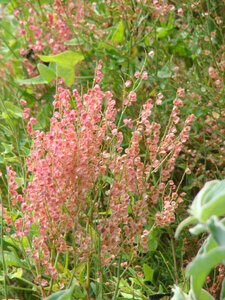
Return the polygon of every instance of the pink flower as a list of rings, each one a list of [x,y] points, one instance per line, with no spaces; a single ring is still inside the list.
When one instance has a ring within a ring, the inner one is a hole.
[[[145,70],[142,75],[142,79],[145,80],[149,79],[148,78],[148,74]]]
[[[185,93],[183,88],[179,87],[177,90],[177,92],[180,97],[184,97]]]
[[[132,129],[133,127],[132,119],[125,119],[123,120],[124,124],[128,126],[128,128]]]
[[[19,10],[17,9],[16,8],[13,12],[16,17],[18,17],[20,14]]]
[[[128,79],[125,83],[125,87],[127,88],[130,87],[131,83],[130,79],[129,81]]]
[[[181,15],[183,14],[183,9],[182,8],[178,8],[178,14]]]
[[[138,79],[139,77],[140,79],[140,72],[136,71],[134,75],[134,77]]]
[[[133,91],[131,91],[128,96],[131,102],[135,102],[137,100],[136,95],[137,94]]]
[[[148,54],[148,56],[153,57],[154,57],[154,51],[150,51]]]
[[[20,102],[21,105],[26,106],[27,104],[27,102],[23,99],[21,99]]]

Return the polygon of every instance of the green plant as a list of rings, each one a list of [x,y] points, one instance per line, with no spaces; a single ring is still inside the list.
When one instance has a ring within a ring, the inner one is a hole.
[[[211,270],[220,264],[224,264],[225,258],[225,218],[220,219],[225,213],[225,180],[221,181],[214,180],[206,183],[202,189],[197,195],[192,204],[189,210],[190,216],[179,225],[176,232],[176,237],[178,237],[182,229],[186,226],[195,224],[196,225],[189,230],[192,234],[196,235],[208,233],[208,236],[205,240],[197,255],[187,267],[186,272],[191,281],[190,286],[189,295],[185,294],[177,287],[175,287],[173,300],[183,299],[198,300],[209,300],[214,299],[204,288],[203,290],[204,283]],[[224,278],[220,295],[220,300],[225,299],[225,280]]]

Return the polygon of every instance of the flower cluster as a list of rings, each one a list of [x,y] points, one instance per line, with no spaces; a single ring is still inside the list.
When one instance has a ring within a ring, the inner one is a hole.
[[[97,84],[81,97],[77,90],[72,91],[59,87],[53,103],[54,113],[51,119],[49,131],[45,132],[35,129],[36,119],[31,117],[27,125],[29,133],[33,141],[33,148],[30,156],[27,160],[28,171],[30,175],[29,182],[20,195],[16,192],[15,173],[10,166],[8,170],[9,186],[13,205],[20,206],[23,217],[19,217],[15,222],[16,234],[21,237],[28,234],[31,226],[37,225],[38,234],[33,236],[33,249],[30,249],[32,259],[36,264],[40,264],[45,268],[45,272],[53,278],[58,274],[52,263],[51,256],[52,246],[59,253],[76,253],[77,261],[86,260],[96,251],[96,240],[92,238],[94,234],[102,247],[100,255],[102,264],[108,264],[116,256],[125,251],[137,251],[141,246],[143,251],[147,251],[148,243],[148,220],[154,206],[158,203],[162,203],[162,212],[170,215],[165,218],[161,218],[159,213],[155,214],[158,226],[168,225],[174,221],[178,195],[174,193],[170,197],[171,191],[175,191],[176,187],[170,177],[174,169],[176,159],[179,155],[186,140],[194,117],[190,115],[186,120],[184,128],[179,134],[175,135],[177,131],[175,116],[179,113],[176,104],[180,106],[182,100],[177,100],[171,114],[170,122],[167,129],[161,134],[160,124],[151,120],[153,105],[152,99],[148,99],[141,109],[140,116],[135,120],[123,117],[125,111],[136,99],[136,92],[129,92],[127,98],[131,101],[123,105],[124,111],[120,112],[123,122],[116,122],[117,111],[115,107],[116,102],[110,91],[103,92]],[[101,78],[101,60],[97,69],[95,82],[99,82]],[[123,141],[128,130],[131,135],[128,145],[124,145]],[[25,106],[25,119],[27,115],[26,102],[21,99],[21,105]],[[73,243],[67,241],[68,235],[72,237]]]

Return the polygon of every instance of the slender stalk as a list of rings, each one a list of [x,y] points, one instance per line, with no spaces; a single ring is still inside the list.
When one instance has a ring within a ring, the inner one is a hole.
[[[120,255],[118,263],[117,278],[117,283],[116,288],[114,293],[113,298],[112,300],[116,300],[117,298],[117,296],[119,288],[120,278],[121,280],[120,273],[121,258],[121,257]]]
[[[4,256],[3,239],[3,204],[1,192],[0,191],[1,205],[1,246],[2,260],[3,266],[4,282],[5,298],[7,300],[8,300],[8,296],[7,281],[6,282],[7,274],[7,268],[5,262]]]
[[[174,241],[173,236],[170,235],[170,239],[171,243],[172,253],[174,265],[174,269],[176,280],[176,284],[178,284],[178,276],[177,265],[175,252]]]
[[[90,257],[88,257],[87,268],[87,273],[86,286],[87,296],[87,300],[91,299],[90,298],[89,296],[89,292],[90,278]]]

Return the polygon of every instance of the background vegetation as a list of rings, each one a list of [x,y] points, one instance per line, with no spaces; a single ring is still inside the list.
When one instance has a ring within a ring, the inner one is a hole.
[[[175,283],[174,299],[213,299],[205,292],[200,292],[202,287],[216,299],[223,298],[221,288],[224,276],[223,255],[211,264],[212,270],[205,270],[198,287],[193,287],[185,273],[186,267],[197,253],[207,252],[208,243],[216,252],[215,256],[223,252],[224,221],[219,219],[225,214],[212,211],[204,220],[198,215],[194,220],[200,224],[200,235],[192,237],[187,231],[180,234],[178,240],[174,239],[175,231],[179,223],[187,217],[187,209],[196,195],[208,180],[224,179],[225,153],[224,137],[225,127],[224,71],[225,67],[224,46],[224,0],[179,1],[149,0],[138,1],[128,0],[82,1],[0,0],[0,66],[1,70],[0,87],[0,120],[1,254],[0,294],[2,299],[114,299],[171,299]],[[218,192],[209,195],[207,199],[218,205],[215,194],[221,195],[220,200],[224,203],[224,180]],[[199,265],[193,264],[187,268],[191,277]],[[209,235],[207,246],[204,241],[208,231]],[[219,241],[215,231],[221,229]]]

